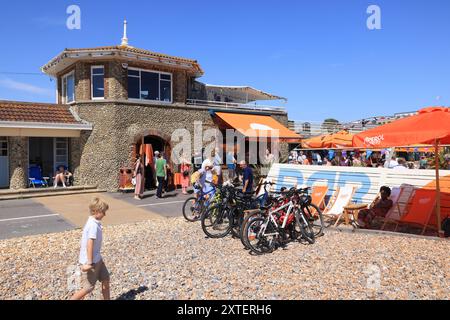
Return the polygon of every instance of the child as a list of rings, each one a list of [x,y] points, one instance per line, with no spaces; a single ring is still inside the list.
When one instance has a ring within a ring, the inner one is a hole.
[[[80,300],[93,291],[95,287],[96,282],[99,281],[102,283],[102,292],[104,300],[109,300],[110,298],[109,273],[100,254],[102,242],[102,228],[101,221],[109,208],[108,204],[96,197],[94,197],[89,206],[91,216],[89,217],[87,222],[84,227],[81,242],[81,246],[79,260],[80,265],[81,263],[82,278],[81,282],[82,286],[81,290],[76,293],[72,296],[71,300]]]

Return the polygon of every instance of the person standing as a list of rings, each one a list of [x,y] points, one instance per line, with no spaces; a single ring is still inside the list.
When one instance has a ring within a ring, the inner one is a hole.
[[[233,152],[228,150],[226,160],[228,171],[228,180],[233,182],[236,176],[236,160]]]
[[[419,161],[419,168],[422,169],[427,169],[428,167],[428,162],[425,156],[421,156],[421,159]]]
[[[167,178],[167,163],[165,159],[163,159],[161,154],[159,153],[157,156],[157,161],[156,159],[155,167],[156,175],[158,183],[157,194],[156,193],[157,198],[162,198],[162,193],[165,181]]]
[[[213,164],[213,169],[216,173],[218,177],[218,181],[220,185],[222,182],[222,166],[221,168],[222,163],[222,159],[219,153],[219,149],[217,147],[213,152],[213,156],[212,160]]]
[[[393,168],[398,166],[399,165],[398,161],[395,156],[392,156],[390,161],[389,162],[388,168],[390,169],[394,169]]]
[[[245,160],[242,160],[240,164],[242,169],[243,177],[243,193],[248,193],[253,191],[253,182],[254,178],[252,169],[248,166]]]
[[[100,281],[102,285],[102,292],[104,300],[110,300],[110,275],[101,255],[101,250],[103,237],[101,221],[109,208],[109,205],[100,199],[96,197],[91,202],[89,206],[90,216],[83,229],[79,259],[79,263],[81,266],[82,276],[81,274],[82,284],[82,288],[71,297],[71,300],[81,300],[87,295],[93,291],[97,281]]]
[[[135,194],[134,199],[138,200],[142,200],[143,195],[145,187],[144,174],[144,166],[141,160],[141,156],[139,154],[136,158],[136,162],[134,170],[134,177],[136,182],[135,187]]]
[[[406,160],[403,158],[398,158],[397,161],[398,162],[397,166],[393,167],[392,170],[399,171],[403,171],[408,170],[407,163],[406,165]]]
[[[322,163],[322,158],[319,152],[317,152],[316,155],[317,161],[317,165],[322,166],[323,162]]]
[[[266,165],[269,165],[267,166],[271,167],[275,161],[275,158],[274,153],[273,155],[269,149],[266,149],[265,157]]]
[[[192,164],[195,172],[201,169],[202,167],[203,157],[203,153],[201,152],[195,152],[192,158]]]
[[[181,171],[181,180],[182,192],[185,196],[187,193],[187,188],[189,187],[190,175],[191,164],[187,159],[187,157],[183,157],[181,160],[180,173]]]
[[[302,164],[305,165],[311,165],[311,163],[308,158],[307,155],[303,155],[302,157],[303,159]]]

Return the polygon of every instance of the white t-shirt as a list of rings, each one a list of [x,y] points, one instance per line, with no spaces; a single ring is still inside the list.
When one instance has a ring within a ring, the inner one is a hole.
[[[390,160],[389,163],[388,168],[392,169],[393,168],[397,166],[398,166],[398,162],[395,160]]]
[[[317,153],[317,162],[320,163],[322,162],[322,160],[321,156]]]
[[[93,255],[93,259],[92,263],[99,263],[102,259],[100,252],[102,243],[102,226],[100,222],[91,216],[86,223],[84,227],[81,242],[81,246],[79,260],[79,264],[88,264],[87,249],[87,244],[89,239],[94,239]]]

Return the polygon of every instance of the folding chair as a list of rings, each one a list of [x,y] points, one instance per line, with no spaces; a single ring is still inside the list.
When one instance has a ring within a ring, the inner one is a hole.
[[[376,218],[383,223],[381,230],[385,230],[388,223],[393,223],[397,224],[397,223],[405,213],[407,207],[415,190],[414,186],[403,186],[399,187],[392,188],[391,196],[390,198],[393,202],[393,206],[388,212],[384,218],[380,217]]]
[[[406,225],[423,227],[421,234],[423,235],[429,225],[430,220],[432,215],[435,210],[436,206],[436,191],[432,190],[422,189],[418,189],[414,194],[411,205],[406,212],[400,219],[397,223],[396,227],[394,231],[397,231],[399,225]]]
[[[312,199],[312,203],[316,205],[319,209],[323,209],[325,206],[325,198],[327,194],[329,189],[328,186],[314,186],[312,189],[311,195]]]
[[[334,226],[336,226],[344,214],[344,208],[350,204],[352,200],[353,196],[356,191],[356,187],[352,186],[346,186],[344,187],[338,187],[329,202],[323,213],[323,215],[332,219],[336,219]]]
[[[37,166],[30,166],[29,169],[29,179],[28,177],[29,183],[29,187],[37,188],[36,187],[36,186],[43,187],[48,187],[48,177],[43,177],[41,167]]]

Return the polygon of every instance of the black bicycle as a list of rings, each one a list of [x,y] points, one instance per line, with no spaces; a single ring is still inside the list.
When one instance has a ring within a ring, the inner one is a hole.
[[[262,254],[271,252],[279,246],[284,246],[288,241],[304,239],[312,245],[315,241],[315,231],[313,227],[313,218],[309,215],[313,212],[310,208],[311,204],[311,196],[308,194],[309,188],[301,189],[291,188],[277,204],[271,208],[266,208],[264,216],[260,217],[255,217],[246,224],[244,233],[246,243],[252,252],[256,254]]]
[[[244,218],[244,211],[254,209],[259,207],[258,199],[254,198],[252,193],[244,193],[236,188],[235,186],[229,185],[223,188],[223,197],[221,202],[211,206],[201,217],[201,223],[204,233],[211,238],[222,238],[231,233],[235,237],[240,237],[240,231]]]

